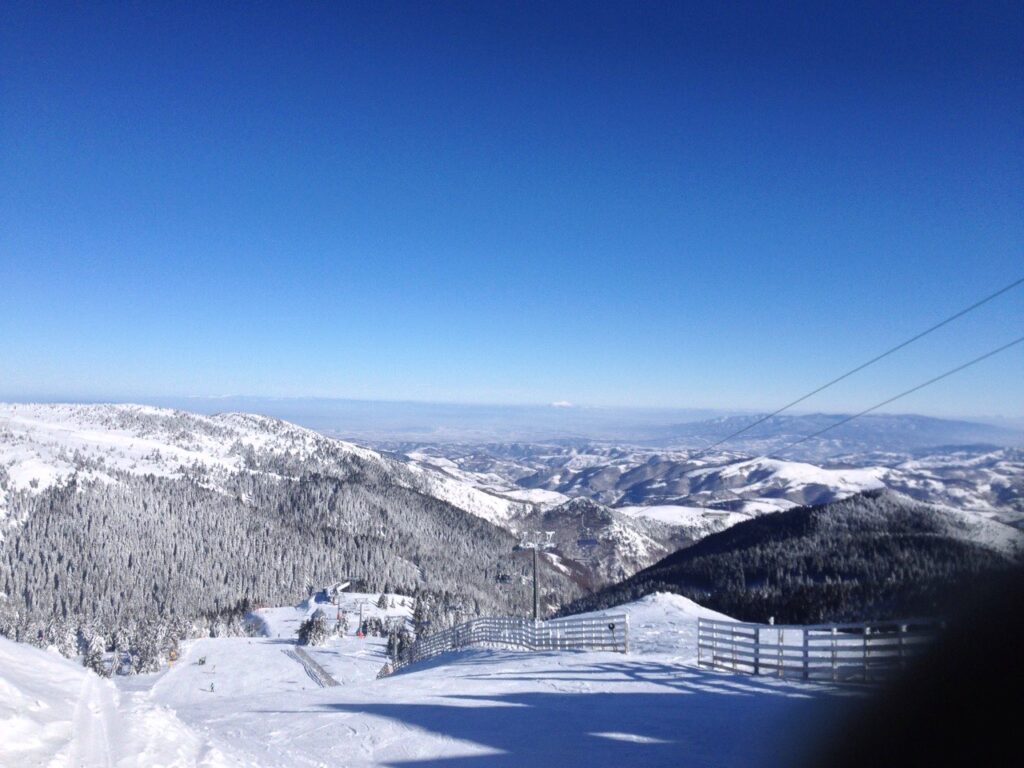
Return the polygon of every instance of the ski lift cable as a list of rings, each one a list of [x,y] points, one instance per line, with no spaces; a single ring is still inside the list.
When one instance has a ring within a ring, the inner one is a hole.
[[[991,294],[887,350],[774,411],[761,417],[744,427],[699,450],[691,459],[698,458],[715,448],[731,440],[836,384],[874,364],[995,299],[1005,293],[1024,284],[1024,276],[1014,281]]]
[[[798,445],[893,402],[996,355],[1024,341],[1024,335],[1016,339],[926,381],[857,413],[846,417],[826,427],[792,442],[775,452],[776,454],[780,454]]]

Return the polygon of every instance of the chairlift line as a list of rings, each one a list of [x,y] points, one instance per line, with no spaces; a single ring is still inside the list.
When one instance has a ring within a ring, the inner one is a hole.
[[[802,443],[819,436],[824,433],[878,409],[893,402],[987,359],[1008,349],[1024,341],[1024,335],[1014,340],[913,387],[857,413],[846,417],[822,429],[788,444],[774,453],[780,454]]]
[[[689,458],[693,459],[698,458],[720,445],[740,435],[797,405],[802,402],[868,367],[980,307],[1012,289],[1024,284],[1024,277],[1016,280],[976,302],[869,360],[848,371],[767,415],[761,417],[750,424],[701,449]]]

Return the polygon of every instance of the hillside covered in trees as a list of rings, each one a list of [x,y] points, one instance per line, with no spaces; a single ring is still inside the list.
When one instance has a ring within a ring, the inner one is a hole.
[[[999,523],[968,518],[960,513],[919,503],[890,492],[879,490],[825,505],[801,507],[743,522],[677,552],[620,583],[579,599],[564,609],[563,614],[610,607],[659,591],[676,592],[741,620],[792,623],[868,620],[943,613],[950,602],[965,594],[979,580],[1021,565],[1021,532]]]
[[[114,482],[70,479],[38,493],[15,493],[8,499],[12,518],[21,522],[4,526],[0,559],[0,633],[34,642],[42,633],[75,634],[75,628],[86,623],[109,638],[121,628],[155,621],[170,623],[221,615],[238,616],[242,606],[295,603],[315,587],[346,577],[372,590],[427,595],[434,627],[443,627],[473,615],[526,613],[531,599],[524,578],[498,580],[498,572],[525,571],[526,565],[510,556],[517,541],[511,533],[445,502],[394,483],[373,463],[353,459],[346,476],[306,473],[275,479],[266,473],[240,473],[221,480],[215,490],[204,485],[201,478],[169,478],[113,472]],[[577,586],[552,569],[543,576],[549,599],[556,604],[579,593]]]

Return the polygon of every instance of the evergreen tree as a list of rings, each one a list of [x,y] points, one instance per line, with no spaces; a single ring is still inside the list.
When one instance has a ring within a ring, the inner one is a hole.
[[[394,663],[399,659],[399,655],[401,644],[398,631],[392,628],[388,633],[387,638],[387,643],[386,647],[388,656]]]
[[[298,633],[298,645],[304,645],[317,646],[325,644],[329,635],[326,616],[322,609],[317,608],[310,617],[301,624]]]
[[[99,635],[94,635],[89,642],[86,652],[83,657],[83,666],[91,670],[100,676],[105,677],[109,674],[105,662],[105,642],[103,637]]]

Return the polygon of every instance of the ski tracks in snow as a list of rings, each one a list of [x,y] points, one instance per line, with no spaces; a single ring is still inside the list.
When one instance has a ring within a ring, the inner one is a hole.
[[[73,715],[73,735],[69,751],[69,765],[73,768],[114,768],[115,751],[111,739],[118,717],[116,692],[112,685],[92,673],[85,675]]]

